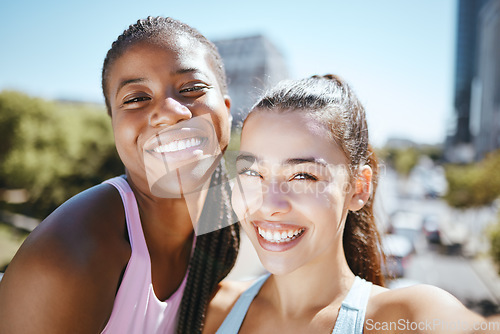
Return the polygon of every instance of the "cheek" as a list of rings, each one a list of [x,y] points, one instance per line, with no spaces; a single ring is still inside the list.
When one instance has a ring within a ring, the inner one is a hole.
[[[342,194],[342,190],[335,186],[331,185],[327,185],[323,187],[318,187],[317,191],[313,192],[294,194],[293,199],[294,206],[306,217],[313,222],[316,221],[328,220],[332,222],[339,222],[342,215],[344,203],[344,197]]]
[[[235,179],[235,184],[233,188],[232,198],[232,202],[233,208],[238,217],[240,221],[248,217],[260,209],[263,203],[263,186],[261,182],[257,181],[254,178],[248,179],[244,177]]]
[[[246,202],[246,198],[242,193],[239,188],[238,184],[236,184],[233,189],[232,195],[231,197],[231,201],[233,209],[237,216],[239,221],[242,222],[248,214],[248,203]]]
[[[142,165],[144,161],[136,161],[138,157],[131,157],[129,152],[137,152],[138,148],[137,147],[138,135],[139,131],[138,122],[131,122],[125,119],[121,118],[112,121],[116,149],[121,159],[124,163],[133,159],[136,164],[138,163]]]
[[[225,149],[228,144],[230,135],[231,127],[229,120],[229,114],[223,99],[217,98],[212,98],[206,103],[210,109],[210,113],[212,117],[213,125],[220,142],[221,149]]]

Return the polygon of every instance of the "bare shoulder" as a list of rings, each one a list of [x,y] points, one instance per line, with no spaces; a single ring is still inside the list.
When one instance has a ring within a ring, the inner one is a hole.
[[[403,333],[407,332],[420,333],[414,328],[412,332],[410,326],[422,325],[424,330],[420,332],[440,333],[455,333],[450,328],[442,325],[450,324],[449,325],[455,324],[459,321],[470,324],[480,322],[484,320],[481,316],[467,309],[459,300],[449,293],[444,290],[434,286],[421,284],[409,287],[391,290],[376,287],[372,293],[367,310],[365,325],[366,333],[377,332],[374,324],[378,324],[378,331],[384,323],[386,325],[393,324],[398,333]],[[386,333],[393,333],[387,329]],[[428,327],[431,326],[432,330]]]
[[[215,333],[222,323],[242,293],[249,288],[253,281],[222,281],[219,285],[216,292],[209,305],[207,310],[206,319],[204,327],[204,333]]]
[[[33,231],[23,244],[9,266],[0,285],[0,332],[41,332],[61,333],[77,327],[86,332],[98,331],[109,317],[122,271],[128,261],[130,251],[124,231],[125,224],[123,208],[118,192],[108,185],[103,184],[80,193],[60,206]]]

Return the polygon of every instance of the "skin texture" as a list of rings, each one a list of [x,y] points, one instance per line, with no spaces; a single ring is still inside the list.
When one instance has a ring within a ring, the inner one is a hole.
[[[229,138],[229,98],[222,93],[215,73],[204,47],[184,36],[173,36],[162,44],[139,43],[132,46],[111,66],[107,88],[112,108],[111,118],[117,149],[126,168],[127,179],[137,199],[144,233],[151,259],[154,291],[160,300],[165,300],[176,290],[184,277],[190,256],[193,238],[192,217],[183,198],[159,198],[152,195],[146,178],[142,144],[156,133],[197,116],[208,115],[212,122],[221,150],[226,148]],[[105,327],[113,307],[113,303],[131,252],[126,229],[123,206],[118,192],[111,185],[103,184],[85,191],[66,202],[39,225],[21,247],[5,274],[0,286],[0,333],[99,333]],[[194,201],[201,205],[205,199],[201,192]],[[208,177],[198,172],[200,183]],[[187,169],[188,175],[196,175]]]
[[[274,333],[278,327],[280,332],[291,333],[331,333],[342,301],[352,285],[354,277],[346,262],[342,245],[342,233],[348,210],[359,210],[370,196],[371,170],[365,166],[360,167],[353,180],[345,173],[338,173],[346,162],[346,158],[335,142],[328,140],[328,130],[311,117],[297,112],[267,113],[256,111],[246,121],[242,131],[241,148],[244,156],[253,155],[259,158],[260,163],[245,162],[238,170],[242,187],[235,186],[232,199],[234,208],[264,267],[273,274],[266,282],[250,306],[239,333]],[[438,288],[422,285],[396,290],[390,290],[376,285],[372,287],[365,322],[365,333],[463,333],[472,332],[461,328],[454,330],[441,326],[414,328],[382,328],[388,323],[401,321],[408,323],[432,322],[438,319],[443,324],[459,320],[471,324],[485,320],[468,310],[450,294]],[[207,316],[206,333],[215,333],[244,287],[240,285],[224,284],[212,302]],[[292,247],[280,246],[274,248],[263,242],[254,226],[267,221],[266,229],[281,230],[291,226],[306,229],[295,241]],[[331,168],[329,173],[314,164],[283,166],[283,160],[311,158],[327,162]],[[317,186],[321,191],[304,191],[306,184]]]

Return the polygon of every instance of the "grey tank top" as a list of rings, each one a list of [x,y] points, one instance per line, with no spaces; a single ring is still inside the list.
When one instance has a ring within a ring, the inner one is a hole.
[[[363,330],[366,308],[371,291],[372,283],[360,278],[356,276],[353,284],[346,297],[342,303],[339,312],[332,334],[362,334]],[[226,318],[218,330],[216,334],[233,334],[238,333],[250,305],[264,283],[270,275],[267,274],[257,279],[239,298]]]

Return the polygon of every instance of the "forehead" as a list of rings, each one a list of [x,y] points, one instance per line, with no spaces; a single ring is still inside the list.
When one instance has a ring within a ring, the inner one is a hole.
[[[327,126],[311,116],[295,111],[289,111],[281,113],[262,111],[258,111],[251,114],[246,121],[242,130],[240,150],[260,157],[269,162],[276,163],[290,159],[312,157],[323,160],[330,164],[346,164],[347,160],[342,150],[332,138],[330,131]]]
[[[110,70],[110,77],[114,78],[118,76],[137,75],[143,73],[156,73],[160,71],[170,70],[172,72],[177,72],[183,69],[193,69],[208,76],[216,78],[213,61],[205,45],[189,36],[185,35],[174,35],[157,37],[147,41],[137,42],[128,47],[115,61]]]

